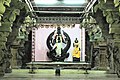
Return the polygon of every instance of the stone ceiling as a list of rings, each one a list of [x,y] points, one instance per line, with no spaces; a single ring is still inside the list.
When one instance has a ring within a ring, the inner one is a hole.
[[[97,0],[25,0],[29,7],[30,11],[33,15],[34,16],[37,18],[37,22],[42,23],[73,23],[71,24],[80,23],[82,21],[85,15],[85,13],[91,13],[91,9],[93,5],[94,5]]]

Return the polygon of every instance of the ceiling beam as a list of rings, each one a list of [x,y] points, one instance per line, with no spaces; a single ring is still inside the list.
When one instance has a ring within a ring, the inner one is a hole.
[[[34,13],[38,12],[39,13],[66,13],[70,14],[81,13],[87,13],[83,11],[31,11]],[[86,12],[89,13],[91,12]]]
[[[40,8],[45,7],[61,7],[70,8],[74,8],[79,7],[77,8],[82,8],[87,7],[85,5],[75,6],[39,6],[37,5],[32,7],[39,7],[37,8],[42,7]]]

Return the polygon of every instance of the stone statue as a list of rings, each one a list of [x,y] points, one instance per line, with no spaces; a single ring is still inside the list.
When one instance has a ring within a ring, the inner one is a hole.
[[[62,50],[61,52],[63,45],[62,47],[62,42],[64,42],[63,34],[60,27],[58,27],[56,32],[54,32],[54,39],[53,40],[55,43],[53,47],[53,50],[54,48],[57,54],[57,56],[61,56]]]
[[[8,10],[5,14],[3,18],[3,21],[7,21],[13,23],[15,21],[16,17],[16,16],[20,14],[20,10],[18,9],[13,9],[11,10],[12,9]]]
[[[5,5],[6,6],[10,7],[10,4],[11,0],[0,0],[0,24],[1,22],[1,18],[2,20],[1,16],[2,17],[4,12],[5,12],[6,9]]]

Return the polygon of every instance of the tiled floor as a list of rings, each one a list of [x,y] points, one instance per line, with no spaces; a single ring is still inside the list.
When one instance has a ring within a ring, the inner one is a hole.
[[[75,70],[67,69],[61,70],[61,76],[55,76],[55,75],[54,71],[56,70],[50,69],[52,70],[48,69],[50,70],[46,69],[42,70],[38,70],[34,71],[37,73],[33,74],[29,74],[28,71],[30,70],[26,70],[16,69],[18,70],[13,70],[13,72],[8,74],[4,74],[6,75],[2,78],[0,78],[0,80],[120,80],[120,78],[118,78],[116,74],[106,74],[106,72],[104,71],[89,71],[89,74],[84,74],[84,71],[82,70]]]

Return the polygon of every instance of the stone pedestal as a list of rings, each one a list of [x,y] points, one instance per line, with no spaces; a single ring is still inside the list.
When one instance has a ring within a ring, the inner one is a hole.
[[[12,48],[11,50],[13,57],[12,55],[11,66],[12,68],[16,68],[17,66],[17,53],[18,53],[17,49]]]
[[[0,66],[0,77],[3,77],[5,73],[4,72],[3,67]]]
[[[99,45],[99,56],[98,54],[99,60],[99,69],[106,70],[108,66],[107,57],[107,46],[106,42],[100,42]]]

